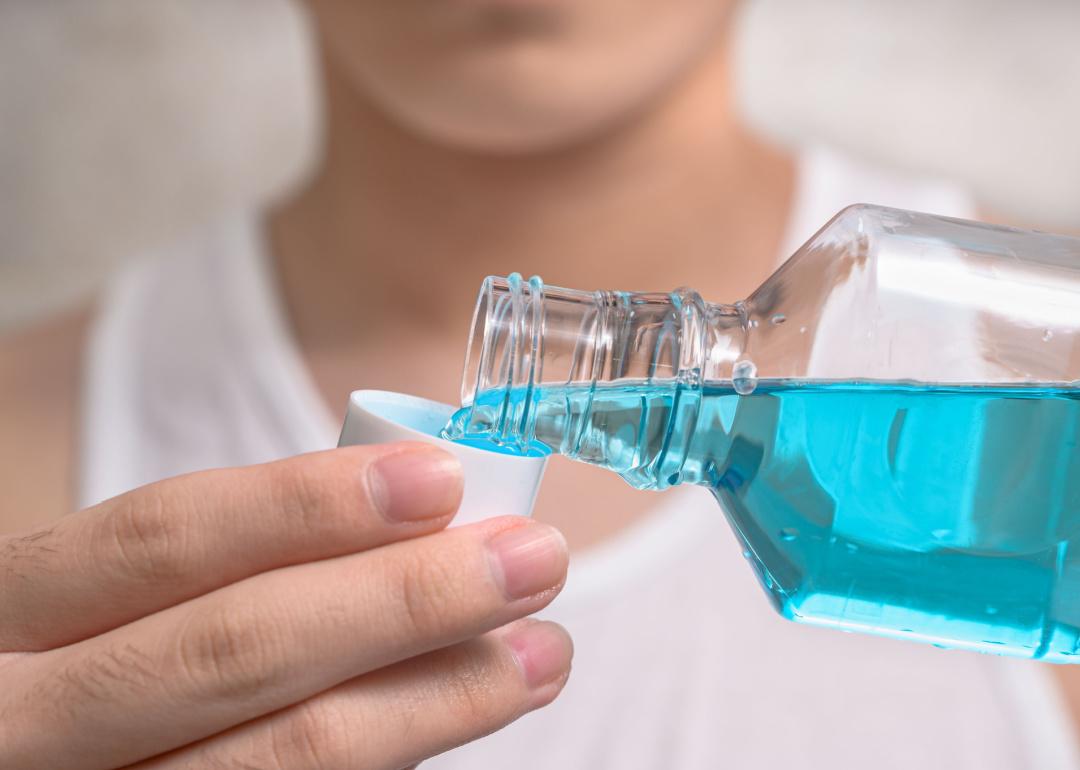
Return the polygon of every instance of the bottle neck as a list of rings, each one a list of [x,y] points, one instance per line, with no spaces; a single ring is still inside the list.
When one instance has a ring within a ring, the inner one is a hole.
[[[700,390],[706,381],[729,380],[745,345],[749,328],[742,304],[724,305],[705,303],[696,292],[686,289],[670,293],[592,292],[547,287],[536,277],[526,281],[516,274],[507,278],[489,277],[483,283],[474,314],[462,388],[462,404],[469,408],[454,429],[457,436],[481,437],[523,450],[535,442],[541,394],[571,389],[577,392],[600,385],[646,383],[652,386]],[[569,405],[564,420],[552,415],[549,402],[543,417],[542,442],[555,451],[572,457],[579,454],[586,420],[572,419]]]

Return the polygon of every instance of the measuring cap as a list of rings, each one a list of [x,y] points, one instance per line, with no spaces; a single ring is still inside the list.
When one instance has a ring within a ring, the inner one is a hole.
[[[456,410],[453,406],[426,399],[387,391],[362,390],[351,393],[339,446],[380,444],[398,441],[419,441],[436,445],[456,456],[463,467],[465,484],[462,503],[452,525],[459,525],[503,515],[530,516],[547,461],[547,456],[524,456],[499,452],[457,443],[438,437]]]

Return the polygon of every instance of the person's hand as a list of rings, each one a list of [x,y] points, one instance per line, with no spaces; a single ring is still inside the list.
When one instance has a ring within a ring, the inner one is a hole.
[[[521,618],[546,606],[563,585],[567,563],[566,543],[554,528],[513,516],[444,531],[461,498],[461,471],[452,456],[420,443],[341,449],[245,469],[204,472],[153,484],[73,515],[38,533],[0,539],[0,768],[88,770],[134,765],[138,770],[219,767],[272,768],[402,768],[496,729],[555,698],[567,679],[572,645],[560,626]]]

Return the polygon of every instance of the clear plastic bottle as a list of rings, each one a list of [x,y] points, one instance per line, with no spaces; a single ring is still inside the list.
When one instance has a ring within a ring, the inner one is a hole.
[[[615,471],[637,488],[657,490],[686,482],[711,487],[773,603],[785,617],[800,621],[1060,662],[1080,659],[1080,240],[870,206],[844,209],[745,301],[711,305],[687,288],[671,293],[584,292],[542,286],[540,279],[488,278],[479,295],[463,385],[463,405],[445,432],[455,440],[496,444],[505,451],[552,452]]]

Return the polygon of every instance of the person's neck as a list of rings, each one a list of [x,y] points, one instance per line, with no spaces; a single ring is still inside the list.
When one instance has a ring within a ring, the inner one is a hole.
[[[328,134],[325,161],[313,184],[270,218],[271,239],[287,307],[300,344],[325,395],[337,405],[351,387],[395,387],[446,400],[454,398],[474,296],[485,274],[540,274],[550,284],[589,289],[663,290],[689,284],[714,301],[738,300],[772,270],[787,219],[794,170],[790,159],[752,137],[736,120],[725,54],[719,50],[670,94],[631,121],[572,147],[537,155],[499,157],[456,151],[423,139],[395,124],[364,99],[330,63],[327,69]]]

